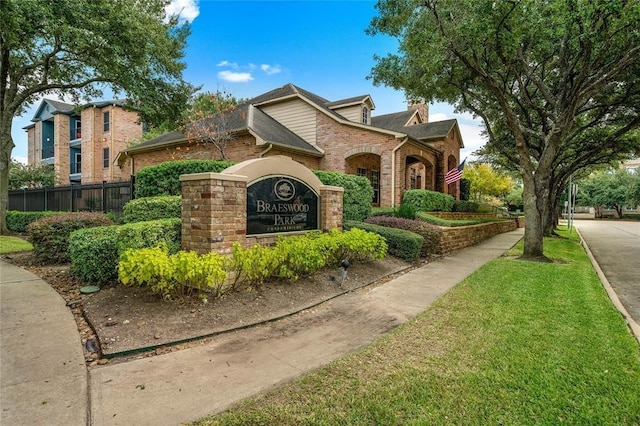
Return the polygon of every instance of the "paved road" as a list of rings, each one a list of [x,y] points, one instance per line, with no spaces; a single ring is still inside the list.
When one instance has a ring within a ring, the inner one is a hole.
[[[632,319],[637,323],[640,323],[640,222],[581,220],[577,220],[575,224],[597,261],[605,275]]]

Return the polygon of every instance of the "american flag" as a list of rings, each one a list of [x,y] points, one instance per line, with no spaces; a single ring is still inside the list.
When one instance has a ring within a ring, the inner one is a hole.
[[[458,166],[459,167],[449,170],[445,176],[445,184],[450,184],[460,180],[461,177],[463,172],[466,159]]]

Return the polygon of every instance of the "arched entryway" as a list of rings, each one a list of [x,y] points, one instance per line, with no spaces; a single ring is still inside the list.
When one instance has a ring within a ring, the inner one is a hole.
[[[345,169],[346,173],[366,177],[370,181],[374,191],[372,202],[372,206],[380,206],[380,183],[381,163],[381,159],[380,155],[369,153],[362,153],[351,156],[346,159],[346,165]]]
[[[416,189],[435,190],[434,167],[432,163],[425,159],[415,156],[407,156],[405,159],[405,171],[404,188],[405,190]]]

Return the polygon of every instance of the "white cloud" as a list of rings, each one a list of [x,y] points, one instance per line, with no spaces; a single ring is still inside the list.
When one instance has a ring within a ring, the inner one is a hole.
[[[260,67],[267,75],[271,75],[280,73],[282,70],[280,66],[280,65],[261,64]]]
[[[16,161],[25,165],[29,164],[28,163],[28,159],[27,157],[19,156],[12,156],[12,159]]]
[[[222,71],[217,74],[220,79],[230,82],[247,82],[253,80],[251,73],[246,73],[227,71]]]
[[[220,62],[215,66],[222,67],[229,67],[233,69],[238,69],[238,64],[234,62],[230,62],[226,60],[224,60]]]
[[[180,22],[186,22],[191,23],[200,13],[198,4],[198,0],[171,0],[170,3],[165,6],[165,12],[168,16],[172,16],[177,15]]]

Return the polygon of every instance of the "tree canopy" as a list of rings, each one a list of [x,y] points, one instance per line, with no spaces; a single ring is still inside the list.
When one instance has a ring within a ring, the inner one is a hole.
[[[117,95],[121,93],[127,98],[129,107],[139,112],[142,121],[153,124],[179,117],[182,108],[196,88],[182,80],[184,50],[190,30],[188,25],[179,23],[177,17],[165,15],[165,0],[130,0],[108,1],[78,0],[68,1],[0,0],[0,232],[6,232],[5,216],[7,204],[8,172],[14,142],[11,136],[12,119],[44,95],[66,96],[74,101],[101,98],[104,88],[109,88]]]
[[[55,184],[55,172],[52,164],[34,165],[25,165],[17,161],[11,160],[9,175],[9,189],[34,188],[46,186],[51,186]]]
[[[383,33],[396,37],[400,40],[399,53],[378,58],[371,75],[375,84],[383,83],[405,91],[410,99],[447,101],[482,118],[490,143],[516,167],[523,179],[526,223],[524,258],[543,259],[543,222],[554,195],[552,186],[563,183],[553,177],[581,162],[590,163],[600,151],[609,149],[622,151],[627,138],[631,142],[638,139],[637,128],[640,122],[640,3],[635,0],[608,1],[554,0],[503,1],[485,0],[378,0],[379,15],[373,19],[368,30],[370,34]]]
[[[470,199],[478,203],[485,202],[489,202],[492,198],[499,197],[503,197],[511,191],[514,187],[514,182],[509,176],[496,172],[488,163],[471,163],[465,167],[463,174],[464,178],[470,180]]]
[[[625,169],[616,169],[618,170],[595,173],[580,181],[579,186],[579,196],[581,204],[593,206],[596,210],[596,214],[598,217],[602,216],[602,208],[610,208],[615,210],[619,218],[623,217],[625,207],[637,207],[639,199],[637,192],[640,188],[640,175],[630,172]]]

